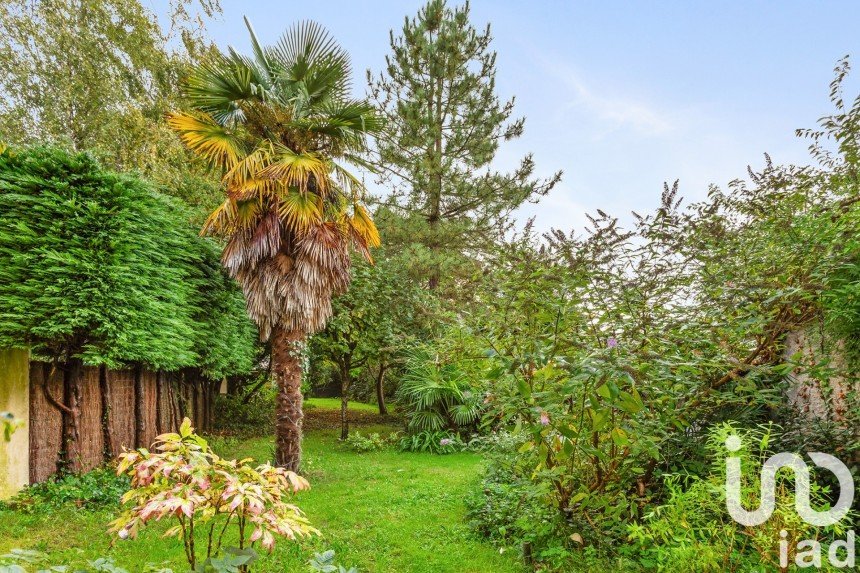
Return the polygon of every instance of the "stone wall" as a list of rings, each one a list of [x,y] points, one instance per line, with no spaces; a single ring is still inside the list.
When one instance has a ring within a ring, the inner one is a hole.
[[[804,330],[790,333],[786,338],[784,356],[799,365],[789,376],[788,401],[803,415],[836,423],[845,422],[857,404],[853,402],[860,393],[860,378],[849,363],[843,342],[830,340],[820,327],[811,327]]]

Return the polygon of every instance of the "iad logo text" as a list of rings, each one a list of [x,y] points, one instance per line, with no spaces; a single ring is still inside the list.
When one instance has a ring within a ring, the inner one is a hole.
[[[795,508],[798,514],[806,523],[817,526],[827,526],[837,524],[848,514],[854,499],[854,482],[848,467],[837,458],[821,452],[812,452],[808,455],[817,466],[831,471],[836,477],[840,486],[839,498],[832,508],[826,511],[815,511],[810,504],[810,471],[803,459],[796,454],[783,452],[771,457],[762,465],[760,479],[760,503],[757,509],[749,511],[742,506],[742,470],[740,457],[729,456],[726,460],[726,508],[734,520],[743,525],[753,527],[765,523],[773,514],[776,504],[776,473],[783,468],[791,468],[795,476]],[[849,531],[846,541],[836,540],[827,551],[828,560],[832,566],[839,568],[855,566],[855,532]],[[821,567],[822,549],[820,542],[813,540],[802,540],[797,544],[795,562],[798,567]],[[782,531],[780,542],[780,566],[788,567],[789,545],[786,532]],[[734,435],[727,438],[725,445],[730,452],[738,452],[742,446],[742,440]]]

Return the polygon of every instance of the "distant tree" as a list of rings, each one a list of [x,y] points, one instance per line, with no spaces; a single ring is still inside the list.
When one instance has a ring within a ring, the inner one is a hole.
[[[137,0],[5,0],[0,7],[0,141],[17,145],[49,143],[95,154],[104,165],[118,170],[137,170],[191,204],[199,204],[211,209],[217,202],[217,190],[203,163],[194,161],[177,140],[163,119],[166,112],[178,107],[178,84],[193,59],[209,49],[202,30],[205,19],[220,11],[219,0],[179,0],[171,3],[172,9],[163,30],[155,14]]]
[[[501,142],[519,137],[523,134],[524,118],[512,119],[514,99],[502,103],[495,91],[496,53],[490,50],[491,37],[489,25],[481,33],[469,22],[469,4],[450,9],[444,0],[430,0],[413,19],[406,19],[400,37],[391,33],[391,51],[383,73],[374,79],[368,71],[371,95],[387,118],[387,129],[379,139],[374,162],[394,191],[392,203],[407,213],[409,225],[403,234],[407,241],[422,246],[414,254],[417,263],[425,265],[429,288],[436,288],[442,276],[458,266],[463,255],[481,253],[510,226],[510,213],[527,201],[536,201],[560,181],[560,172],[545,180],[534,178],[535,165],[531,155],[526,156],[514,172],[502,174],[491,165]]]
[[[347,53],[316,23],[301,23],[289,30],[275,46],[262,48],[251,30],[252,57],[232,52],[214,55],[194,70],[184,88],[194,113],[173,113],[169,122],[189,148],[222,171],[226,199],[210,216],[204,229],[227,239],[222,260],[231,275],[237,279],[245,292],[249,314],[259,327],[262,338],[271,342],[272,370],[278,385],[276,440],[276,462],[296,472],[300,465],[302,425],[302,352],[307,336],[323,328],[332,314],[331,297],[348,288],[352,246],[370,259],[369,247],[379,246],[379,234],[362,202],[363,186],[339,161],[353,159],[365,149],[365,136],[378,130],[381,124],[368,102],[352,100],[349,95],[350,65]]]
[[[374,266],[364,263],[353,265],[350,290],[333,300],[334,315],[324,330],[313,339],[315,355],[334,364],[340,384],[341,406],[341,439],[346,439],[349,432],[347,409],[357,371],[364,370],[373,383],[380,414],[387,415],[384,383],[386,374],[408,347],[415,343],[433,309],[425,288],[409,277],[408,270],[399,259],[386,257],[386,253],[380,253]]]

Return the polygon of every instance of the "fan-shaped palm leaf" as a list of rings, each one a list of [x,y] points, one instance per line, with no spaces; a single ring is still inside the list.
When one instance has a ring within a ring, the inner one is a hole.
[[[242,146],[231,131],[218,124],[207,114],[195,115],[179,112],[169,114],[167,119],[168,125],[176,131],[185,145],[214,165],[229,170],[239,159],[242,155]]]

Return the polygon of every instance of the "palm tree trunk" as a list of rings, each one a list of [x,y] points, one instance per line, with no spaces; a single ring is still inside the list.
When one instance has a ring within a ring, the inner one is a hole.
[[[278,387],[276,414],[276,464],[289,470],[298,472],[300,466],[303,411],[302,405],[303,399],[301,390],[302,374],[301,364],[302,344],[307,336],[301,330],[286,330],[276,326],[271,333],[272,352],[271,357],[273,374]]]

